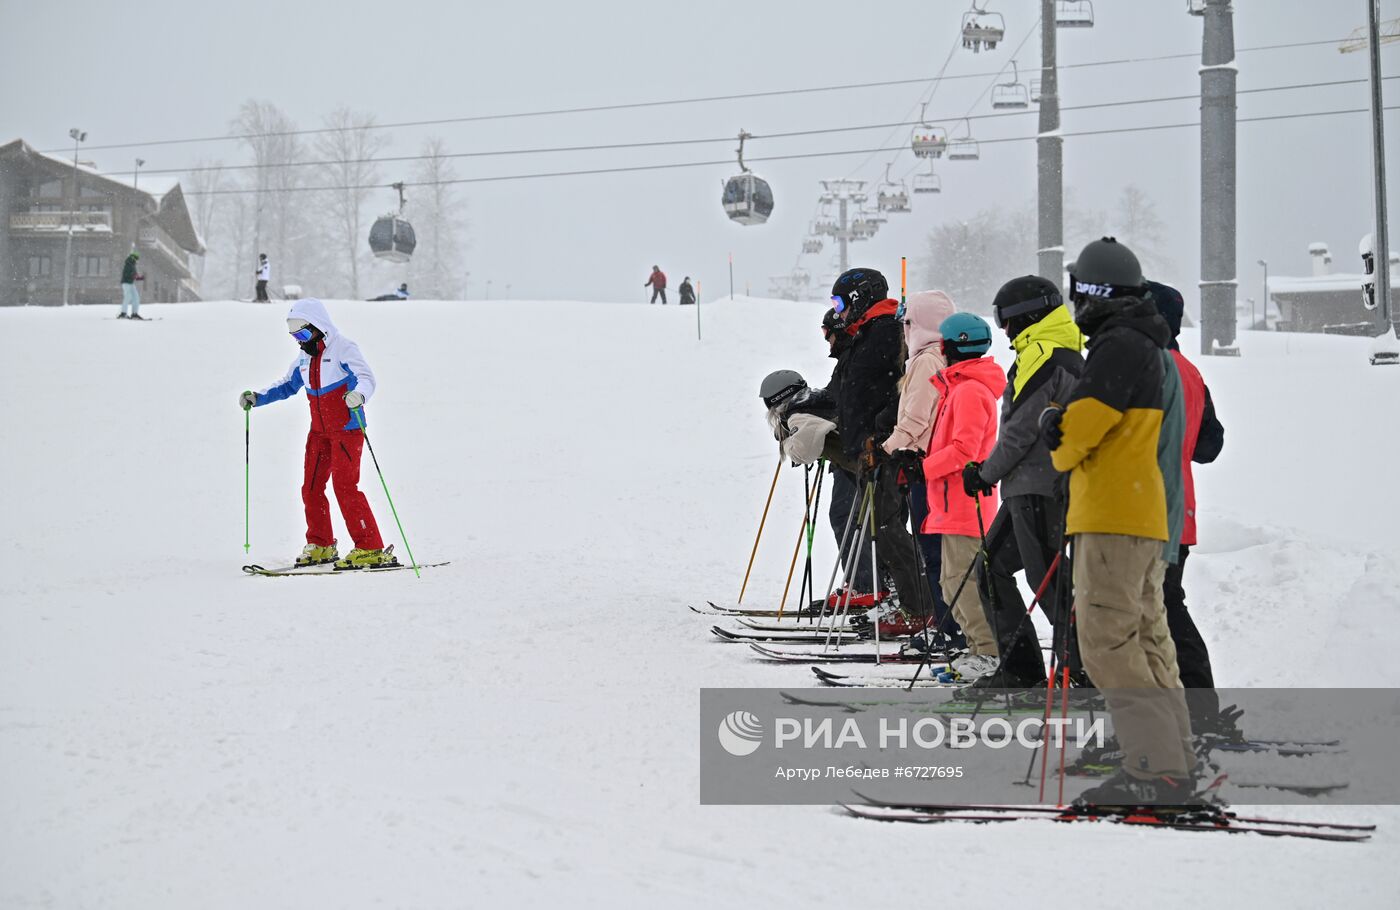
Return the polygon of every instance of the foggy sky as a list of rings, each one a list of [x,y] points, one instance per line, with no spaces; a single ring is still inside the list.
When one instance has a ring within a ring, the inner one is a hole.
[[[373,113],[385,122],[932,76],[948,55],[965,3],[697,2],[679,4],[616,0],[592,3],[366,2],[66,2],[0,1],[0,31],[8,35],[6,88],[0,99],[0,142],[20,136],[40,148],[63,148],[70,126],[87,130],[89,145],[225,133],[241,101],[270,99],[307,128],[338,104]],[[732,250],[740,293],[747,279],[757,295],[795,263],[822,178],[854,175],[877,181],[891,155],[861,156],[755,164],[774,187],[777,209],[766,226],[734,226],[719,209],[720,184],[735,166],[465,185],[471,246],[462,265],[475,299],[492,279],[494,296],[529,297],[640,301],[650,264],[701,280],[705,298],[721,292]],[[1360,271],[1355,245],[1372,220],[1369,117],[1355,115],[1239,125],[1239,297],[1257,296],[1262,257],[1275,275],[1308,273],[1307,243],[1329,242],[1337,271]],[[415,154],[424,136],[441,134],[452,151],[713,137],[905,120],[924,86],[910,86],[398,130],[387,154]],[[1175,280],[1193,303],[1199,270],[1199,130],[1194,128],[1065,140],[1066,195],[1084,209],[1110,209],[1124,184],[1136,183],[1151,196],[1169,229]],[[1022,206],[1035,196],[1035,143],[986,144],[980,162],[937,162],[944,193],[916,198],[913,215],[895,215],[874,240],[854,247],[854,260],[896,273],[899,255],[921,256],[928,229],[990,205]],[[1200,51],[1202,23],[1175,0],[1150,3],[1100,0],[1095,29],[1059,31],[1061,63]],[[1364,0],[1330,2],[1239,0],[1234,20],[1237,48],[1344,36],[1366,20]],[[1068,70],[1061,73],[1062,105],[1198,93],[1198,58]],[[712,145],[456,160],[461,177],[733,158],[733,139]],[[1239,88],[1366,77],[1366,56],[1317,47],[1239,54]],[[1239,117],[1369,106],[1367,86],[1361,84],[1239,97]],[[85,152],[103,170],[129,169],[138,154],[149,169],[187,167],[200,158],[248,161],[235,142]],[[1004,63],[1038,17],[1036,0],[991,0],[1007,19],[1007,41],[993,52],[956,51],[947,74],[992,72]],[[1197,120],[1193,101],[1065,113],[1064,131]],[[751,156],[865,148],[908,140],[898,129],[753,142]],[[930,119],[961,116],[992,79],[944,82],[929,107]],[[1035,106],[1027,116],[973,124],[976,138],[1035,134]],[[1387,114],[1391,207],[1400,199],[1400,116]],[[1016,59],[1026,80],[1039,65],[1039,37],[1032,36]],[[384,181],[413,178],[405,164],[382,166]],[[815,275],[831,270],[829,251],[804,261]],[[1386,73],[1396,73],[1400,44],[1382,50]],[[1035,270],[1029,261],[1006,263],[1006,278]],[[896,176],[916,166],[907,150],[896,159]],[[1400,15],[1400,0],[1381,3],[1383,19]],[[991,112],[986,98],[972,112]]]

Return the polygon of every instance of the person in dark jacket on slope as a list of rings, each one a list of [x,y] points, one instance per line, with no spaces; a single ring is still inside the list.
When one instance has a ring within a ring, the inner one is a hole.
[[[899,487],[899,469],[889,462],[879,444],[890,436],[898,419],[899,383],[904,367],[903,325],[896,315],[898,303],[888,297],[888,285],[883,275],[872,268],[855,268],[840,275],[832,287],[833,308],[841,318],[841,332],[849,339],[838,357],[839,386],[835,388],[841,451],[833,454],[835,462],[856,474],[861,483],[875,482],[874,508],[877,562],[897,589],[885,602],[887,610],[901,613],[911,628],[921,628],[932,614],[932,595],[916,554],[916,544],[908,530],[907,502]]]
[[[1210,392],[1199,371],[1181,351],[1177,342],[1184,311],[1184,302],[1180,293],[1173,287],[1149,280],[1146,284],[1150,297],[1171,331],[1170,351],[1181,378],[1185,413],[1185,428],[1181,458],[1182,462],[1184,498],[1184,524],[1177,561],[1168,565],[1164,580],[1164,600],[1168,626],[1176,650],[1179,676],[1185,691],[1193,731],[1238,738],[1237,713],[1222,713],[1215,687],[1208,649],[1187,608],[1183,586],[1184,566],[1191,548],[1197,541],[1196,504],[1192,463],[1206,464],[1215,461],[1223,448],[1224,429],[1217,416]]]
[[[695,305],[697,301],[694,289],[691,284],[689,276],[686,276],[678,287],[679,301],[679,305]]]

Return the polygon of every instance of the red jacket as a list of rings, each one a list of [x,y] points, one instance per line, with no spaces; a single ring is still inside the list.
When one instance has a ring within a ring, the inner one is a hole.
[[[1007,382],[1003,369],[988,356],[955,363],[937,372],[930,380],[939,393],[933,433],[923,467],[929,510],[921,533],[980,536],[975,502],[964,492],[961,473],[968,461],[984,461],[995,446],[998,426],[998,406]],[[983,527],[989,527],[996,512],[998,500],[995,492],[982,498]]]
[[[1178,350],[1173,349],[1172,354],[1178,369],[1182,386],[1185,409],[1185,430],[1182,455],[1183,469],[1182,473],[1185,508],[1185,520],[1181,541],[1183,545],[1192,546],[1197,543],[1196,505],[1192,467],[1192,459],[1200,433],[1205,409],[1206,391],[1204,380],[1196,367]]]
[[[664,273],[658,269],[654,269],[644,286],[651,286],[657,289],[664,289],[667,285],[667,279]]]

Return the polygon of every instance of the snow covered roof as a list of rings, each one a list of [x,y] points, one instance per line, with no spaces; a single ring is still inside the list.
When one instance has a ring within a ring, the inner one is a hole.
[[[1359,292],[1365,276],[1359,273],[1336,273],[1327,275],[1294,277],[1286,276],[1270,276],[1268,283],[1269,295],[1319,293],[1349,291]],[[1400,285],[1400,274],[1391,269],[1392,283]]]
[[[194,226],[178,178],[165,174],[144,176],[133,182],[134,175],[119,175],[101,172],[91,164],[79,160],[77,170],[91,179],[120,187],[128,193],[134,193],[150,201],[156,211],[156,220],[184,249],[196,253],[205,253],[205,247]],[[21,138],[0,145],[0,154],[17,151],[23,157],[41,161],[57,169],[70,170],[74,167],[73,160],[37,150]]]
[[[171,175],[161,174],[142,176],[134,183],[132,174],[115,174],[100,171],[90,163],[84,162],[80,159],[77,168],[80,173],[142,193],[156,202],[180,185],[177,177]],[[17,144],[31,157],[38,158],[67,169],[73,169],[73,160],[37,150],[22,139],[17,139],[0,146],[0,151]]]

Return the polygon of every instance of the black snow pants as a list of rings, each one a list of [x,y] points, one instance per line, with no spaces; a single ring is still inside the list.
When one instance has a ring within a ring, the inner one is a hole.
[[[1032,591],[1039,589],[1063,539],[1063,502],[1048,496],[1024,495],[1005,498],[987,533],[990,571],[979,561],[977,579],[979,593],[987,619],[997,638],[1006,673],[1030,684],[1046,682],[1046,671],[1036,632],[1013,575],[1022,570]],[[1038,605],[1055,627],[1054,646],[1058,654],[1068,630],[1068,597],[1062,597],[1059,588],[1073,577],[1067,560],[1062,558]],[[1077,636],[1069,635],[1069,659],[1070,673],[1078,678],[1081,671]]]
[[[1181,544],[1177,563],[1168,565],[1164,581],[1164,595],[1167,623],[1177,654],[1179,675],[1185,694],[1193,729],[1208,729],[1217,720],[1220,711],[1219,698],[1215,688],[1208,649],[1189,613],[1185,600],[1183,583],[1184,567],[1191,548]]]

